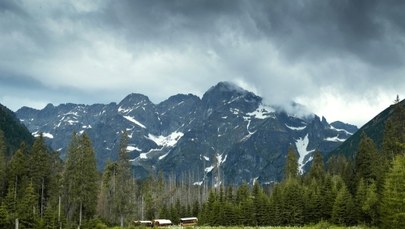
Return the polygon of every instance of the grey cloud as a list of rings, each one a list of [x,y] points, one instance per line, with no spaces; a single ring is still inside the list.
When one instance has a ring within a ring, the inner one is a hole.
[[[126,93],[139,92],[148,95],[155,103],[177,92],[185,93],[194,92],[200,94],[219,81],[240,81],[250,86],[272,103],[284,103],[303,96],[316,99],[322,88],[333,86],[338,93],[361,97],[368,90],[404,91],[403,79],[405,52],[405,2],[392,0],[383,1],[369,0],[304,0],[296,1],[274,0],[270,1],[224,0],[215,1],[201,0],[144,1],[132,0],[115,1],[105,0],[98,5],[88,8],[75,5],[81,2],[68,1],[56,4],[52,1],[39,3],[0,1],[0,67],[1,97],[6,88],[16,88],[20,85],[32,85],[32,91],[51,93],[59,102],[73,102],[78,101],[83,103],[119,101]],[[82,81],[68,85],[60,77],[70,77],[77,74]],[[107,94],[103,94],[101,88],[111,84]],[[19,76],[14,80],[7,79],[6,75]],[[169,86],[159,89],[159,82]],[[58,89],[66,94],[58,96]],[[102,85],[101,79],[109,81]]]

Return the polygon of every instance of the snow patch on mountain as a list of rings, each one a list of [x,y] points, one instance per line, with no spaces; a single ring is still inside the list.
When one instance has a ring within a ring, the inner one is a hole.
[[[300,138],[296,140],[296,147],[299,154],[298,165],[299,163],[299,171],[302,175],[304,165],[311,160],[307,160],[304,162],[305,157],[309,154],[315,151],[316,150],[308,150],[307,148],[309,144],[309,140],[308,135],[307,133],[304,138]]]
[[[135,151],[135,150],[139,152],[143,151],[137,147],[129,145],[129,146],[126,147],[127,152]]]
[[[339,135],[338,135],[334,137],[328,137],[324,139],[326,141],[339,142],[343,142],[347,139],[343,139],[339,138]]]
[[[207,167],[203,170],[207,173],[211,172],[214,168],[213,164],[212,166]]]
[[[146,126],[141,123],[134,118],[130,116],[123,116],[124,118],[133,123],[145,129],[146,129]]]
[[[344,129],[340,129],[336,128],[331,125],[330,124],[330,128],[337,131],[340,131],[344,132],[349,135],[353,135],[354,134]]]
[[[44,132],[43,131],[42,136],[46,138],[52,139],[55,137],[50,133]],[[34,137],[38,137],[40,136],[40,132],[36,131],[37,132],[33,132],[32,134]]]
[[[126,113],[127,114],[133,110],[132,108],[122,108],[122,107],[121,105],[118,109],[118,112],[121,113]]]
[[[158,146],[167,147],[172,147],[177,144],[177,143],[184,134],[184,133],[176,131],[167,136],[161,136],[163,135],[157,136],[150,134],[148,134],[147,138],[155,142]]]
[[[292,130],[298,131],[303,130],[307,127],[306,126],[296,127],[290,126],[286,124],[285,125],[286,127]]]
[[[262,119],[272,118],[276,117],[274,115],[275,110],[269,106],[268,106],[261,104],[260,105],[255,111],[245,114],[251,117],[253,117],[257,119]]]
[[[167,153],[161,156],[159,156],[158,160],[161,160],[165,158],[169,153],[168,151]]]

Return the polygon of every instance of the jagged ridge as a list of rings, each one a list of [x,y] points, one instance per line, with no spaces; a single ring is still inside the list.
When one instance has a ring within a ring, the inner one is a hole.
[[[146,95],[130,94],[119,103],[86,105],[64,104],[57,106],[49,105],[40,111],[25,107],[17,111],[17,116],[25,123],[32,133],[44,132],[50,145],[64,156],[73,131],[87,132],[93,141],[99,169],[103,168],[105,161],[117,159],[117,145],[120,132],[125,129],[129,134],[129,149],[136,176],[144,177],[151,173],[162,171],[165,175],[187,176],[197,184],[204,182],[216,182],[237,183],[258,179],[263,182],[271,182],[281,179],[288,145],[296,146],[300,159],[300,168],[304,170],[306,165],[311,159],[312,152],[316,149],[326,153],[337,147],[354,132],[353,126],[339,122],[330,124],[325,120],[313,115],[309,117],[301,118],[283,111],[278,108],[263,104],[262,98],[231,83],[221,82],[209,89],[201,99],[194,95],[175,95],[158,104],[153,104]]]

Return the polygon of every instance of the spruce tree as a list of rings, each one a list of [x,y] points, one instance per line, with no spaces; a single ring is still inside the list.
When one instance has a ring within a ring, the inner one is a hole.
[[[298,174],[298,160],[296,151],[291,147],[289,147],[287,155],[287,160],[285,166],[285,174],[284,178],[286,179],[291,178],[296,178]]]
[[[333,183],[332,178],[329,174],[325,177],[325,181],[321,184],[320,193],[321,206],[320,211],[322,220],[328,220],[332,217],[332,213],[334,202],[335,202],[336,194],[334,191]]]
[[[11,228],[11,221],[8,210],[7,211],[7,206],[3,203],[1,203],[0,208],[0,228]]]
[[[347,226],[352,225],[354,224],[354,220],[353,213],[354,206],[352,197],[347,188],[346,185],[343,184],[338,193],[333,206],[332,215],[332,221],[337,224],[339,225],[343,225]]]
[[[135,190],[132,188],[131,169],[130,161],[129,161],[127,148],[128,144],[128,136],[126,131],[124,131],[121,136],[120,145],[118,156],[119,159],[117,165],[116,189],[116,193],[114,203],[115,204],[114,208],[116,212],[119,217],[119,221],[122,228],[123,227],[125,218],[129,215],[130,211],[133,207],[131,207],[131,203],[130,199],[131,195],[127,195]]]
[[[49,196],[50,183],[51,177],[51,166],[50,155],[43,139],[42,132],[39,137],[36,138],[32,147],[30,157],[30,170],[29,175],[35,191],[38,197],[38,211],[41,217],[42,217],[46,207]]]
[[[355,179],[354,184],[358,184],[359,181],[362,177],[367,184],[377,180],[378,175],[377,160],[378,156],[376,147],[372,139],[371,139],[364,134],[366,133],[362,133],[358,151],[355,158]]]
[[[405,228],[405,155],[397,155],[394,160],[392,167],[387,174],[382,195],[381,210],[382,228]]]
[[[320,152],[318,150],[314,153],[311,167],[306,177],[310,182],[313,179],[317,180],[319,182],[323,182],[323,181],[325,177],[325,168],[323,158]]]
[[[322,207],[322,203],[321,194],[320,192],[321,186],[317,180],[316,179],[312,179],[310,183],[306,188],[304,192],[305,208],[304,206],[305,222],[308,223],[315,223],[319,222],[322,218],[322,213],[321,211]]]
[[[6,192],[6,145],[4,137],[4,134],[2,130],[0,130],[0,197],[4,197]]]
[[[67,214],[68,223],[72,224],[76,224],[80,227],[84,220],[91,219],[94,215],[97,201],[98,189],[98,175],[96,167],[96,163],[95,154],[90,140],[86,134],[80,136],[74,133],[68,151],[65,168],[63,176],[64,195],[65,205],[65,210]]]
[[[302,186],[299,183],[297,179],[293,178],[288,178],[285,182],[281,189],[282,195],[282,202],[281,214],[283,225],[287,225],[292,226],[290,225],[298,226],[304,224],[304,203]]]
[[[22,228],[35,228],[38,218],[38,213],[37,215],[38,210],[37,201],[38,196],[36,194],[34,188],[34,186],[31,181],[27,187],[21,200],[18,204],[18,217]]]

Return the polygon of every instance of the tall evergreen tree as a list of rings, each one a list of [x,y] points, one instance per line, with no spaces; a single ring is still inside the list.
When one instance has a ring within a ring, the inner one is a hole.
[[[290,146],[288,150],[287,156],[287,160],[285,166],[285,179],[298,177],[297,176],[298,174],[298,159],[296,151]]]
[[[312,164],[310,169],[306,177],[310,181],[313,179],[317,180],[319,182],[323,182],[323,181],[325,177],[325,168],[323,158],[320,152],[317,150],[314,154]]]
[[[310,183],[306,188],[304,192],[304,199],[305,203],[304,212],[305,222],[308,223],[315,223],[319,222],[322,218],[322,208],[321,189],[321,185],[316,179],[312,179]]]
[[[332,217],[332,221],[337,224],[342,225],[346,225],[346,226],[355,224],[354,223],[354,218],[353,213],[354,205],[352,197],[346,186],[346,185],[343,184],[338,193],[335,201],[333,206]]]
[[[49,188],[51,177],[51,166],[50,155],[46,146],[44,140],[42,132],[39,137],[35,140],[31,150],[30,159],[31,163],[30,164],[30,174],[29,172],[30,177],[34,190],[37,194],[38,198],[38,211],[40,216],[42,217],[49,197],[49,192],[50,186]]]
[[[405,117],[405,108],[402,103],[396,103],[393,108],[392,114],[385,124],[383,143],[383,154],[387,161],[390,162],[394,159],[395,156],[404,152],[405,150],[405,121],[404,123]]]
[[[24,193],[24,195],[20,202],[18,204],[18,216],[20,223],[21,228],[35,228],[37,221],[38,213],[37,215],[38,209],[37,200],[38,198],[36,194],[34,188],[34,186],[31,181],[27,187]]]
[[[290,178],[285,181],[285,183],[282,187],[282,202],[281,214],[283,225],[302,225],[304,222],[304,203],[302,186],[301,186],[296,178]]]
[[[397,155],[394,160],[392,167],[387,174],[383,191],[382,196],[381,216],[383,228],[405,228],[405,155]]]
[[[367,184],[377,180],[378,174],[377,160],[378,156],[377,153],[377,149],[372,139],[366,136],[363,132],[361,138],[358,151],[355,158],[355,179],[354,184],[358,184],[359,181],[362,177]]]
[[[6,145],[4,137],[4,134],[2,130],[0,130],[0,197],[4,197],[6,192]]]
[[[128,136],[126,131],[124,131],[121,136],[120,146],[119,151],[119,159],[117,165],[117,177],[115,201],[114,200],[115,206],[115,210],[118,214],[120,219],[120,224],[122,228],[124,225],[124,221],[130,212],[132,208],[130,199],[131,195],[127,195],[134,191],[132,187],[131,170],[131,166],[129,161],[127,148],[128,144]]]
[[[83,219],[90,219],[94,216],[97,199],[98,189],[98,175],[96,167],[96,163],[95,154],[90,140],[86,134],[80,136],[74,133],[69,147],[63,179],[64,179],[64,191],[65,207],[67,214],[68,223],[74,224],[78,224],[79,228],[82,224]]]

